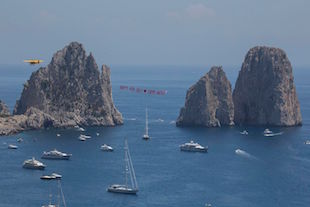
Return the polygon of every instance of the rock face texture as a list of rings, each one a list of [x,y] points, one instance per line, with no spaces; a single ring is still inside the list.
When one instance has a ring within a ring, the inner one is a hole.
[[[176,123],[177,126],[196,126],[215,127],[219,127],[225,125],[233,125],[234,109],[232,95],[231,85],[224,72],[222,67],[212,67],[210,71],[197,82],[197,83],[190,87],[186,94],[185,107],[181,108],[179,116]]]
[[[235,111],[235,116],[234,120],[236,124],[253,125],[289,126],[301,125],[302,121],[299,102],[297,96],[292,71],[292,67],[286,53],[282,50],[277,48],[263,47],[255,47],[250,49],[245,58],[234,89],[233,96]]]
[[[10,112],[6,104],[0,100],[0,117],[3,117],[10,116]]]
[[[105,64],[100,72],[92,54],[87,55],[81,43],[73,42],[55,54],[47,67],[41,68],[33,73],[25,85],[21,97],[17,102],[14,111],[14,115],[25,115],[29,119],[24,123],[28,127],[38,128],[45,127],[68,127],[78,125],[113,126],[123,123],[122,116],[115,107],[113,103],[111,86],[110,81],[110,70]]]

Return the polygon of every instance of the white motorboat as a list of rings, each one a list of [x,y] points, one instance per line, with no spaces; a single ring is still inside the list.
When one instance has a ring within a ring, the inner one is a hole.
[[[90,139],[92,137],[89,135],[84,135],[82,134],[78,137],[86,139]]]
[[[101,134],[97,133],[96,132],[96,136],[99,136]]]
[[[81,141],[86,141],[86,138],[81,137],[77,138]]]
[[[83,132],[87,131],[83,128],[81,127],[80,127],[78,127],[77,130]]]
[[[55,173],[50,174],[52,175],[44,175],[40,177],[40,179],[47,180],[61,179],[62,177],[62,175]]]
[[[306,140],[305,143],[306,145],[310,145],[310,140]]]
[[[245,131],[240,132],[241,135],[248,135],[248,131],[244,130]]]
[[[9,144],[8,147],[8,149],[18,149],[18,146],[11,144]]]
[[[146,107],[145,116],[145,134],[141,137],[145,140],[149,140],[150,138],[149,134],[148,133],[148,111]]]
[[[22,142],[24,140],[22,138],[18,138],[17,141],[18,142]]]
[[[58,133],[58,134],[55,135],[58,137],[60,137],[62,135]]]
[[[110,152],[114,150],[112,147],[106,144],[104,144],[99,148],[103,151],[109,151]]]
[[[271,137],[281,135],[283,134],[283,132],[275,133],[267,128],[263,131],[265,132],[263,133],[265,137]]]
[[[207,152],[208,148],[207,146],[205,147],[204,147],[199,144],[194,142],[195,141],[189,141],[191,142],[180,145],[180,150],[182,151],[197,152]]]
[[[37,160],[36,161],[34,157],[31,159],[25,160],[23,164],[23,168],[29,169],[33,169],[44,170],[46,166],[47,165],[45,165],[41,162]]]
[[[127,140],[125,140],[125,180],[125,184],[119,185],[121,184],[116,184],[110,185],[107,189],[108,192],[116,193],[129,194],[136,194],[138,191],[138,186],[136,178],[135,173],[132,162],[129,150]],[[131,185],[128,185],[128,174],[130,179]]]
[[[47,152],[44,151],[42,157],[40,158],[45,159],[52,159],[67,160],[72,156],[72,154],[64,153],[59,151],[55,149],[54,150]]]

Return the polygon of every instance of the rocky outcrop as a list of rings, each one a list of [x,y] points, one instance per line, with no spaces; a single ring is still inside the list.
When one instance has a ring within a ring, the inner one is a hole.
[[[100,72],[92,54],[87,55],[81,43],[73,42],[55,54],[48,66],[33,72],[29,80],[24,84],[24,88],[20,98],[17,102],[12,116],[0,118],[0,135],[10,134],[29,129],[34,129],[52,127],[70,127],[78,125],[107,126],[115,126],[123,123],[122,116],[114,106],[112,98],[112,92],[110,80],[110,69],[104,64]],[[1,102],[0,107],[1,114],[7,114],[7,110]]]
[[[40,69],[32,74],[30,78],[25,85],[21,97],[17,102],[14,111],[15,115],[25,114],[30,108],[34,108],[30,111],[42,118],[48,118],[43,126],[64,127],[79,125],[114,126],[122,123],[122,116],[115,107],[113,103],[110,81],[110,70],[107,66],[103,65],[101,74],[92,54],[87,55],[81,43],[73,42],[67,46],[54,54],[52,60],[48,66]],[[42,120],[39,119],[39,125],[41,125]]]
[[[0,100],[0,117],[3,117],[10,116],[10,112],[6,104]]]
[[[245,58],[234,89],[233,96],[235,111],[235,117],[234,119],[236,124],[255,125],[288,126],[301,125],[302,121],[299,102],[297,97],[292,70],[291,64],[286,54],[283,50],[277,48],[263,47],[255,47],[250,49]]]
[[[177,126],[196,126],[215,127],[219,127],[225,125],[234,125],[233,120],[234,108],[232,98],[232,94],[231,85],[224,72],[222,67],[212,67],[210,71],[204,76],[195,84],[189,88],[186,95],[185,106],[180,111],[180,113],[176,123]]]

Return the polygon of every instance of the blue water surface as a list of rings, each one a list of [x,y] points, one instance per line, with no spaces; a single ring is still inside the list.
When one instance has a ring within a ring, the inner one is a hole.
[[[310,145],[304,145],[305,140],[310,139],[310,72],[305,68],[294,68],[295,81],[303,117],[303,127],[271,128],[275,132],[283,132],[283,135],[275,137],[264,137],[262,133],[264,128],[248,126],[249,136],[244,136],[238,133],[246,128],[231,127],[217,128],[176,128],[175,122],[180,109],[184,104],[186,90],[208,71],[207,67],[150,66],[113,66],[111,70],[112,85],[114,102],[124,118],[124,125],[116,127],[87,127],[85,133],[93,137],[85,142],[78,141],[79,132],[74,129],[56,129],[29,131],[16,135],[0,137],[0,207],[14,207],[19,206],[28,207],[41,206],[49,202],[49,194],[58,195],[57,182],[39,180],[40,175],[55,172],[63,174],[62,185],[68,207],[102,206],[113,207],[133,206],[138,207],[173,207],[204,206],[208,203],[218,207],[241,207],[310,206]],[[37,67],[0,65],[0,99],[6,102],[12,111],[22,91],[23,84]],[[130,149],[140,191],[136,196],[107,193],[106,189],[109,184],[124,182],[124,139],[128,139]],[[55,149],[74,154],[70,161],[54,161],[42,160],[47,166],[45,172],[22,169],[23,161],[34,156],[39,160],[43,151]],[[181,152],[177,146],[192,139],[210,148],[208,153],[191,153]],[[119,89],[121,85],[142,88],[168,91],[167,95],[147,95]],[[149,110],[149,127],[150,141],[143,141],[145,109],[146,105]],[[234,86],[240,67],[228,67],[223,69]],[[116,151],[109,153],[100,151],[100,145],[105,143],[113,146]],[[7,150],[7,144],[15,144],[19,146],[19,150]],[[246,153],[236,154],[235,149],[242,149]],[[16,141],[20,136],[25,140],[20,143]],[[57,137],[58,132],[61,136]]]

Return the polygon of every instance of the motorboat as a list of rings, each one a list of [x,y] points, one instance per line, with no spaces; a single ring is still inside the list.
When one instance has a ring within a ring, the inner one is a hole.
[[[81,127],[80,127],[78,127],[77,130],[83,132],[87,131],[83,128]]]
[[[263,133],[265,137],[271,137],[281,135],[283,134],[283,132],[275,133],[267,128],[263,131],[265,132]]]
[[[125,180],[125,184],[114,184],[110,185],[107,189],[108,192],[116,193],[129,194],[136,194],[138,191],[138,186],[136,178],[135,173],[132,162],[129,150],[127,140],[125,140]],[[130,181],[130,185],[128,184],[128,180]],[[127,178],[129,177],[130,179]]]
[[[109,151],[110,152],[114,150],[112,147],[106,144],[104,144],[99,148],[103,151]]]
[[[150,138],[149,134],[148,133],[148,111],[146,107],[145,116],[145,134],[141,137],[145,140],[149,140]]]
[[[18,142],[22,142],[24,140],[22,138],[18,138],[17,141]]]
[[[11,144],[9,144],[8,147],[8,149],[18,149],[18,146]]]
[[[78,137],[86,139],[90,139],[92,137],[89,135],[84,135],[82,134]]]
[[[40,177],[40,179],[47,180],[61,179],[63,177],[61,175],[56,173],[52,173],[51,175],[44,175]]]
[[[36,161],[34,157],[31,159],[25,160],[23,164],[23,168],[29,169],[33,169],[44,170],[46,166],[47,165],[45,165],[41,162],[37,160]]]
[[[44,151],[41,158],[44,159],[55,159],[66,160],[71,159],[69,158],[73,155],[72,154],[64,153],[59,151],[55,149],[54,150],[46,152]]]
[[[207,152],[208,148],[207,146],[205,147],[200,145],[200,144],[193,142],[195,141],[189,141],[191,142],[180,145],[180,150],[182,151],[197,152]]]
[[[62,135],[58,133],[58,134],[55,135],[58,137],[60,137]]]
[[[310,140],[306,140],[305,143],[306,145],[310,145]]]
[[[244,130],[245,131],[240,132],[241,135],[248,135],[248,131]]]
[[[101,134],[97,133],[96,132],[96,136],[99,136]]]
[[[86,138],[80,136],[78,139],[81,141],[86,141]]]

